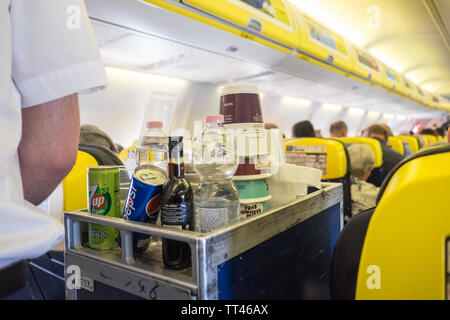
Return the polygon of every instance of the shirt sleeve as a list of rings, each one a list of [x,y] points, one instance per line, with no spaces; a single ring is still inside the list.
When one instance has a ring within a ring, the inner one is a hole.
[[[83,0],[13,0],[11,4],[10,12],[11,16],[12,42],[12,76],[14,83],[21,95],[23,108],[33,106],[60,98],[75,93],[84,93],[104,88],[107,84],[106,76],[95,38]]]

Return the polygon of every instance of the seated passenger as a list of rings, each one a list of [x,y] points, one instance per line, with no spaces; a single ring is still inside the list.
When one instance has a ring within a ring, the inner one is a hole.
[[[80,136],[79,143],[82,144],[97,145],[102,146],[106,148],[115,153],[119,152],[117,147],[108,134],[107,134],[95,125],[86,124],[80,126]]]
[[[337,121],[332,123],[329,130],[330,132],[330,137],[340,138],[341,137],[347,137],[348,129],[348,128],[345,122],[343,121]]]
[[[369,146],[365,144],[352,144],[347,148],[350,162],[351,184],[352,214],[352,216],[366,210],[376,206],[376,201],[380,188],[379,188],[372,184],[367,182],[368,177],[369,177],[374,166],[375,160],[374,154]]]
[[[384,179],[395,166],[404,159],[404,156],[397,152],[392,149],[392,147],[387,145],[389,135],[389,131],[382,125],[374,124],[367,129],[368,137],[378,140],[380,142],[383,156],[383,163],[381,167],[381,175],[380,180],[374,173],[369,177],[367,181],[374,184],[379,187]]]
[[[306,120],[297,123],[294,125],[292,133],[294,138],[311,137],[316,137],[316,134],[313,126],[311,122]]]

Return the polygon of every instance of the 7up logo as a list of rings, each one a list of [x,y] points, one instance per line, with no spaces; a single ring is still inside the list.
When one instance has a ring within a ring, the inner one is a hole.
[[[94,185],[89,187],[89,204],[90,212],[95,214],[106,215],[109,211],[111,207],[111,197],[109,193],[107,188],[104,188],[100,185]]]

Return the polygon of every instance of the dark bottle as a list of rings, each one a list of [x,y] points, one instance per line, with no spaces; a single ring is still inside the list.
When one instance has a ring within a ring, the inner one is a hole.
[[[183,137],[168,137],[168,144],[169,158],[168,169],[169,177],[163,187],[161,211],[161,224],[166,227],[170,227],[178,229],[193,230],[193,222],[194,204],[193,191],[191,186],[184,176],[183,149]],[[191,250],[187,243],[162,238],[163,261],[165,268],[172,269],[183,269],[191,266]]]

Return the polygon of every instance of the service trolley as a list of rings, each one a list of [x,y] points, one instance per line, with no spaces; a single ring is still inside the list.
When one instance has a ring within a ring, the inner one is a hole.
[[[65,213],[66,243],[65,258],[66,299],[76,300],[87,299],[263,299],[329,299],[329,267],[334,247],[343,225],[343,196],[342,185],[338,183],[323,183],[321,189],[314,189],[308,194],[288,204],[223,228],[204,234],[181,230],[175,230],[86,213],[81,211]],[[181,271],[163,269],[160,242],[153,241],[148,250],[141,255],[133,257],[132,232],[151,234],[154,239],[168,238],[188,243],[191,249],[192,267]],[[122,247],[100,252],[84,246],[87,222],[117,227],[120,231]]]

